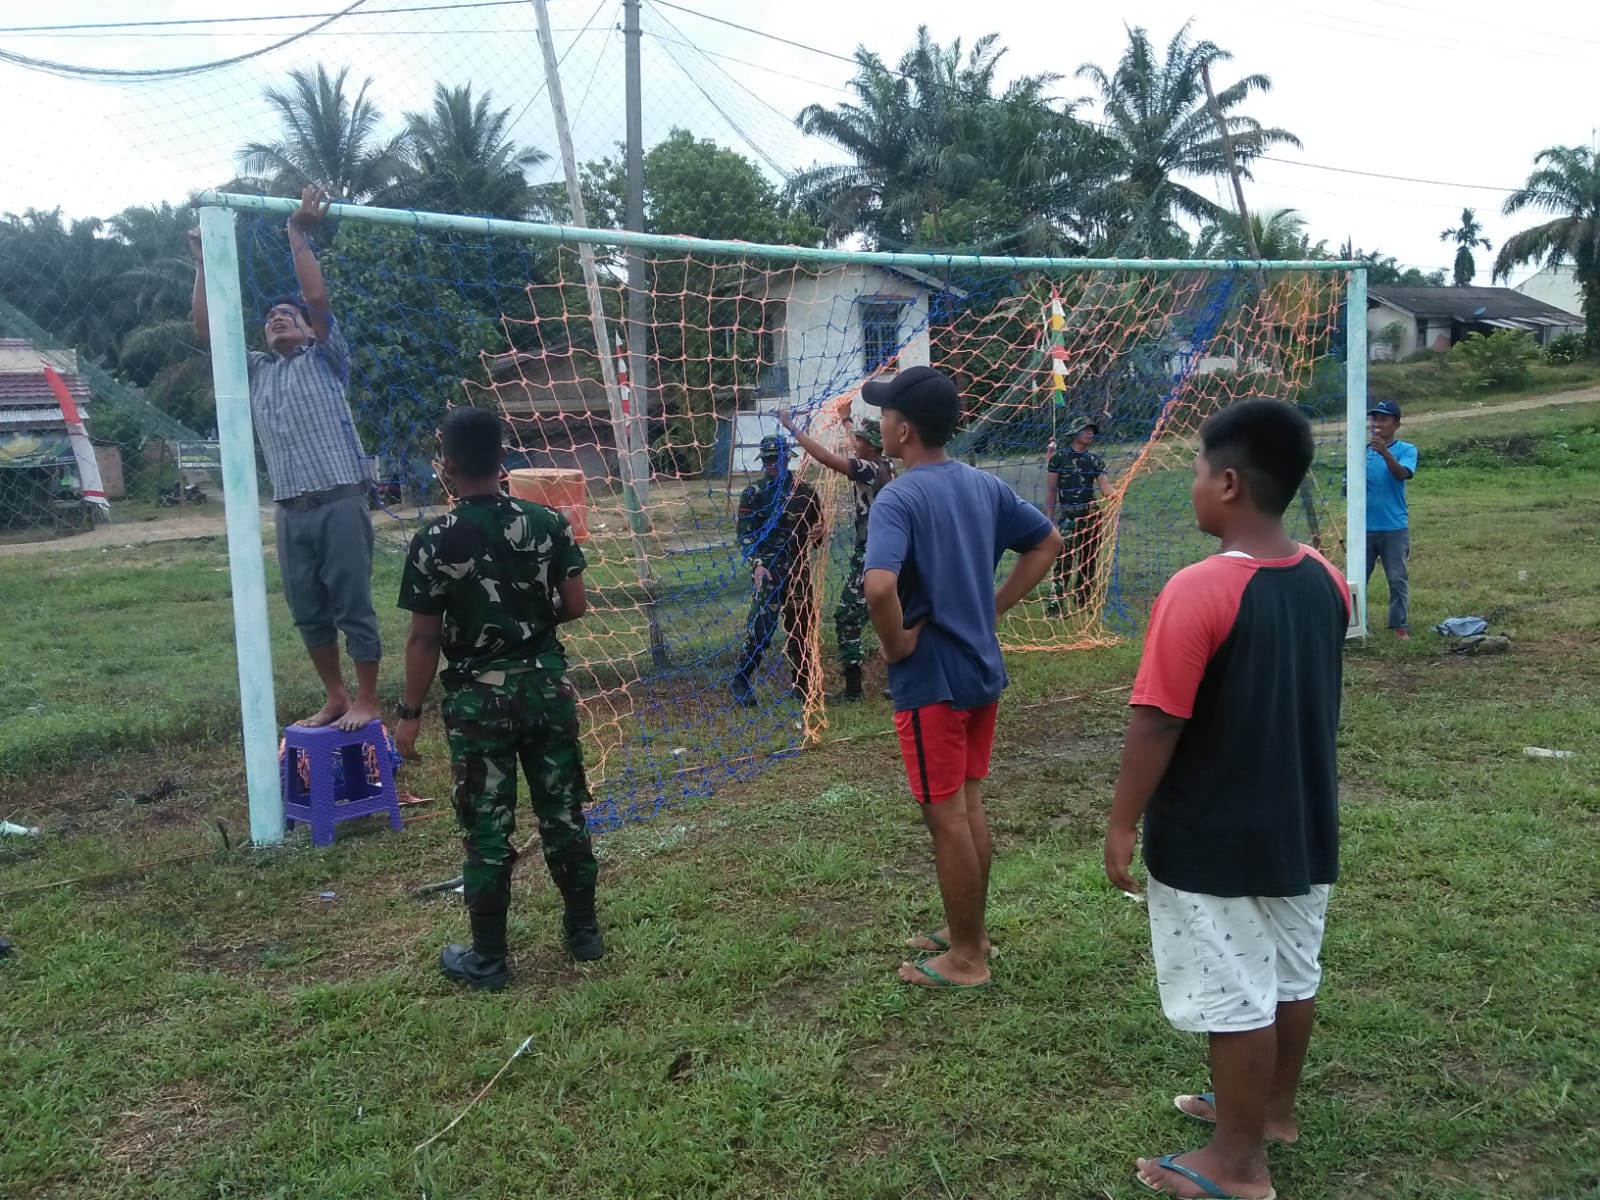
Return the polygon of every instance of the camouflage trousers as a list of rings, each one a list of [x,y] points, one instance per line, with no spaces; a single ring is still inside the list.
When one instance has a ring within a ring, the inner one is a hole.
[[[1065,544],[1054,565],[1053,573],[1052,604],[1059,606],[1069,595],[1077,608],[1086,608],[1090,601],[1100,549],[1100,516],[1092,509],[1082,513],[1063,516],[1057,523]]]
[[[864,583],[866,544],[858,540],[852,553],[847,578],[834,613],[836,636],[842,664],[847,667],[860,666],[864,660],[863,634],[868,622],[868,611],[865,598]]]
[[[463,897],[471,912],[504,912],[509,905],[511,873],[518,853],[514,844],[518,763],[526,777],[547,867],[564,897],[593,890],[598,869],[584,815],[589,796],[578,733],[577,697],[571,683],[556,671],[533,669],[514,672],[489,672],[448,688],[442,708],[453,769],[453,804],[464,835]]]
[[[783,625],[782,644],[792,672],[794,686],[804,691],[810,691],[810,669],[809,647],[817,617],[817,606],[808,563],[802,562],[792,567],[784,577],[771,576],[754,590],[747,618],[747,638],[739,659],[738,674],[747,681],[755,681],[765,652]]]

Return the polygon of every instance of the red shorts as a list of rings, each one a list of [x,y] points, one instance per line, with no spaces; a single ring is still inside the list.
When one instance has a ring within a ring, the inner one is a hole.
[[[966,779],[983,779],[988,776],[997,718],[997,703],[969,710],[956,710],[948,703],[941,703],[896,713],[894,718],[911,791],[918,803],[933,803],[946,800],[962,790]]]

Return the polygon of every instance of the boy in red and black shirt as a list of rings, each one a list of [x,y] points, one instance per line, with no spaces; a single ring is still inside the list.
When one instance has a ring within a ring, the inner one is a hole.
[[[1337,877],[1338,839],[1336,739],[1349,604],[1347,585],[1335,567],[1287,535],[1281,518],[1314,459],[1312,428],[1300,410],[1277,400],[1247,400],[1216,413],[1202,425],[1191,496],[1198,527],[1221,540],[1220,552],[1177,573],[1154,605],[1138,675],[1105,849],[1106,874],[1119,889],[1138,890],[1128,869],[1142,816],[1154,963],[1163,1009],[1176,1029],[1209,1034],[1213,1092],[1176,1097],[1180,1111],[1216,1124],[1211,1143],[1194,1153],[1138,1160],[1138,1173],[1147,1186],[1179,1197],[1274,1197],[1263,1142],[1297,1140],[1294,1100],[1311,1030],[1329,889]]]

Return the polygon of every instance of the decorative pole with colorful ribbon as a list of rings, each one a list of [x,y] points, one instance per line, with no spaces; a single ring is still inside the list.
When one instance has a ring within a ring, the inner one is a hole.
[[[1050,351],[1053,397],[1051,416],[1052,435],[1051,442],[1053,448],[1056,442],[1057,432],[1056,426],[1059,412],[1066,404],[1066,348],[1064,342],[1065,314],[1058,291],[1053,287],[1049,309]]]

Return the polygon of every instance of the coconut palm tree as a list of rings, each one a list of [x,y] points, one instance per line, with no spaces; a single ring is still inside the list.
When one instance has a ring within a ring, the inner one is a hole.
[[[431,112],[406,114],[406,144],[407,176],[397,191],[414,207],[443,212],[481,214],[515,219],[525,216],[534,204],[535,190],[529,187],[525,172],[548,161],[549,155],[536,148],[520,148],[506,135],[511,122],[510,108],[492,112],[489,92],[474,99],[471,84],[453,89],[436,83]]]
[[[1506,199],[1502,212],[1509,217],[1530,210],[1552,215],[1551,220],[1512,236],[1504,242],[1494,264],[1493,277],[1502,280],[1512,269],[1530,262],[1552,267],[1570,259],[1583,296],[1586,347],[1590,354],[1600,354],[1600,154],[1584,146],[1557,147],[1541,151],[1525,184]]]
[[[298,195],[304,186],[319,185],[339,200],[360,203],[384,199],[404,171],[404,135],[386,140],[379,134],[383,116],[366,94],[373,80],[366,79],[352,96],[347,89],[348,65],[331,77],[320,63],[315,71],[291,70],[289,88],[268,87],[263,93],[280,121],[280,137],[274,141],[249,142],[238,154],[247,178],[232,185],[283,195]]]
[[[1463,208],[1460,227],[1443,230],[1440,235],[1441,242],[1454,242],[1458,246],[1454,262],[1454,286],[1465,287],[1470,285],[1477,270],[1472,250],[1480,248],[1486,251],[1492,248],[1489,240],[1482,236],[1482,227],[1476,218],[1474,209]]]
[[[1169,227],[1178,214],[1205,223],[1222,221],[1227,211],[1181,180],[1212,180],[1228,173],[1224,145],[1206,100],[1203,68],[1230,61],[1233,55],[1209,41],[1192,42],[1186,23],[1158,55],[1144,27],[1131,28],[1127,47],[1115,69],[1109,73],[1093,63],[1083,65],[1077,75],[1092,82],[1098,93],[1108,134],[1115,144],[1119,160],[1119,186],[1136,239],[1141,228]],[[1253,94],[1269,92],[1272,80],[1264,74],[1250,74],[1217,92],[1217,103],[1227,124],[1235,159],[1243,176],[1249,177],[1249,164],[1274,146],[1301,146],[1298,138],[1287,130],[1266,126],[1236,110]]]

